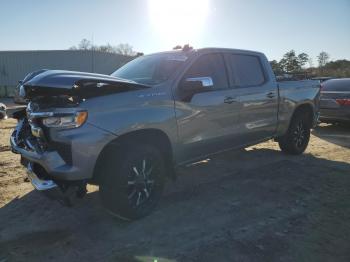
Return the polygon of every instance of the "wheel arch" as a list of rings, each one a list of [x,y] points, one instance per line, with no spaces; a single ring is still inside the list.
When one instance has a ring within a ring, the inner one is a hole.
[[[132,131],[121,135],[116,138],[108,143],[102,150],[99,155],[96,162],[93,173],[93,177],[91,183],[95,184],[99,184],[104,173],[104,168],[106,165],[106,161],[110,160],[108,157],[115,154],[117,158],[119,154],[123,154],[122,149],[129,145],[131,145],[134,143],[143,143],[147,144],[152,145],[159,149],[162,154],[165,158],[167,169],[167,177],[174,179],[177,177],[174,170],[173,155],[173,151],[172,147],[171,142],[167,134],[163,131],[159,129],[147,128],[149,129],[144,129]]]
[[[310,128],[312,127],[314,119],[314,106],[310,103],[306,103],[308,102],[300,104],[294,110],[289,122],[289,127],[291,123],[293,118],[300,114],[306,114]]]
[[[303,103],[295,108],[295,109],[291,115],[286,133],[281,136],[276,138],[275,141],[277,141],[281,150],[289,154],[298,155],[304,152],[309,142],[310,136],[310,129],[312,128],[314,116],[314,109],[312,104],[307,103]],[[295,136],[296,129],[295,125],[299,125],[299,120],[300,119],[296,118],[301,116],[306,117],[307,121],[306,125],[307,124],[305,132],[302,137],[299,141],[295,140],[296,135],[298,140],[299,138],[298,132]]]

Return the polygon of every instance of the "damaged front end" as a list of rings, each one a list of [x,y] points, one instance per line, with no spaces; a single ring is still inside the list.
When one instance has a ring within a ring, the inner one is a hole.
[[[86,192],[86,184],[92,176],[94,159],[88,160],[84,164],[80,156],[84,154],[94,146],[98,149],[102,137],[106,137],[110,135],[94,126],[87,123],[88,115],[88,109],[83,107],[83,102],[94,97],[140,89],[149,87],[134,82],[103,75],[87,73],[53,70],[41,70],[31,74],[23,80],[19,92],[21,97],[29,102],[26,109],[14,113],[13,117],[18,120],[18,124],[10,139],[13,153],[21,154],[21,162],[27,169],[29,179],[37,190],[44,192],[49,196],[69,205],[74,197],[83,197]]]
[[[51,180],[49,175],[43,167],[37,164],[32,162],[28,162],[26,166],[28,178],[31,183],[35,189],[41,192],[50,199],[59,201],[62,204],[66,206],[72,206],[76,199],[83,198],[87,192],[86,188],[87,182],[85,181],[77,181],[71,182],[56,180]]]
[[[71,154],[71,148],[69,144],[62,142],[57,142],[50,133],[54,123],[56,122],[56,128],[60,128],[56,118],[68,118],[72,119],[78,114],[87,112],[75,107],[46,109],[41,109],[35,102],[30,102],[25,110],[14,113],[14,117],[18,119],[18,124],[11,136],[10,140],[13,152],[21,155],[21,164],[27,168],[28,177],[35,189],[44,193],[52,199],[56,199],[63,204],[70,206],[75,197],[83,197],[86,192],[86,188],[87,180],[82,180],[72,181],[61,179],[57,176],[52,175],[46,170],[52,170],[52,166],[68,166],[72,165]],[[79,127],[86,119],[77,123],[66,121],[63,127]],[[57,163],[51,163],[50,165],[49,160]],[[46,164],[51,167],[46,169]]]
[[[49,97],[68,96],[76,102],[89,98],[99,96],[147,88],[150,86],[143,85],[129,80],[122,79],[107,75],[81,72],[57,70],[40,70],[30,74],[23,80],[19,89],[19,93],[20,97],[29,100],[36,99],[42,97],[48,98]]]

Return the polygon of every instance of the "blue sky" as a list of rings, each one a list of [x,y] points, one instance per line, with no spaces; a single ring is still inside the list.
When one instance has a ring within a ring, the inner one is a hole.
[[[138,51],[149,53],[171,49],[175,45],[188,42],[196,48],[205,47],[226,47],[257,50],[266,53],[269,59],[280,59],[283,54],[290,49],[294,49],[298,52],[306,52],[312,56],[316,64],[316,56],[321,51],[327,51],[330,55],[332,60],[343,58],[350,60],[350,0],[202,0],[203,2],[196,0],[163,0],[171,6],[170,11],[162,4],[161,10],[151,10],[155,8],[154,0],[101,0],[97,1],[83,0],[48,0],[44,1],[34,0],[7,0],[1,2],[0,15],[0,50],[57,49],[66,49],[78,43],[82,38],[93,39],[95,44],[102,44],[109,43],[113,45],[120,43],[129,43]],[[205,10],[200,8],[204,2],[206,3]]]

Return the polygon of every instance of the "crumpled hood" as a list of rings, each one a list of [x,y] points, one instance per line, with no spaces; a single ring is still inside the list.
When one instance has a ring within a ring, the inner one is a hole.
[[[20,90],[20,96],[31,99],[30,98],[38,96],[44,96],[67,95],[78,96],[83,98],[127,91],[141,89],[150,87],[132,81],[114,77],[112,76],[92,73],[58,70],[48,70],[45,69],[36,71],[26,76],[22,83]]]

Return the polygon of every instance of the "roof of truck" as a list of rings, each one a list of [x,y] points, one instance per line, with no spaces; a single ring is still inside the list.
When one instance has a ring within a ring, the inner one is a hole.
[[[220,52],[229,52],[246,53],[260,55],[265,55],[261,52],[249,50],[238,49],[228,48],[208,47],[204,48],[194,49],[193,48],[187,49],[186,50],[182,49],[178,49],[167,51],[160,52],[154,53],[152,54],[166,54],[185,53],[189,53],[187,54],[194,53],[201,53]]]
[[[249,50],[240,49],[228,48],[222,48],[212,47],[208,47],[206,48],[194,49],[197,50],[199,52],[204,52],[202,51],[211,52],[218,52],[218,51],[233,52],[231,51],[242,53],[247,53],[264,54],[262,53],[257,51]]]

